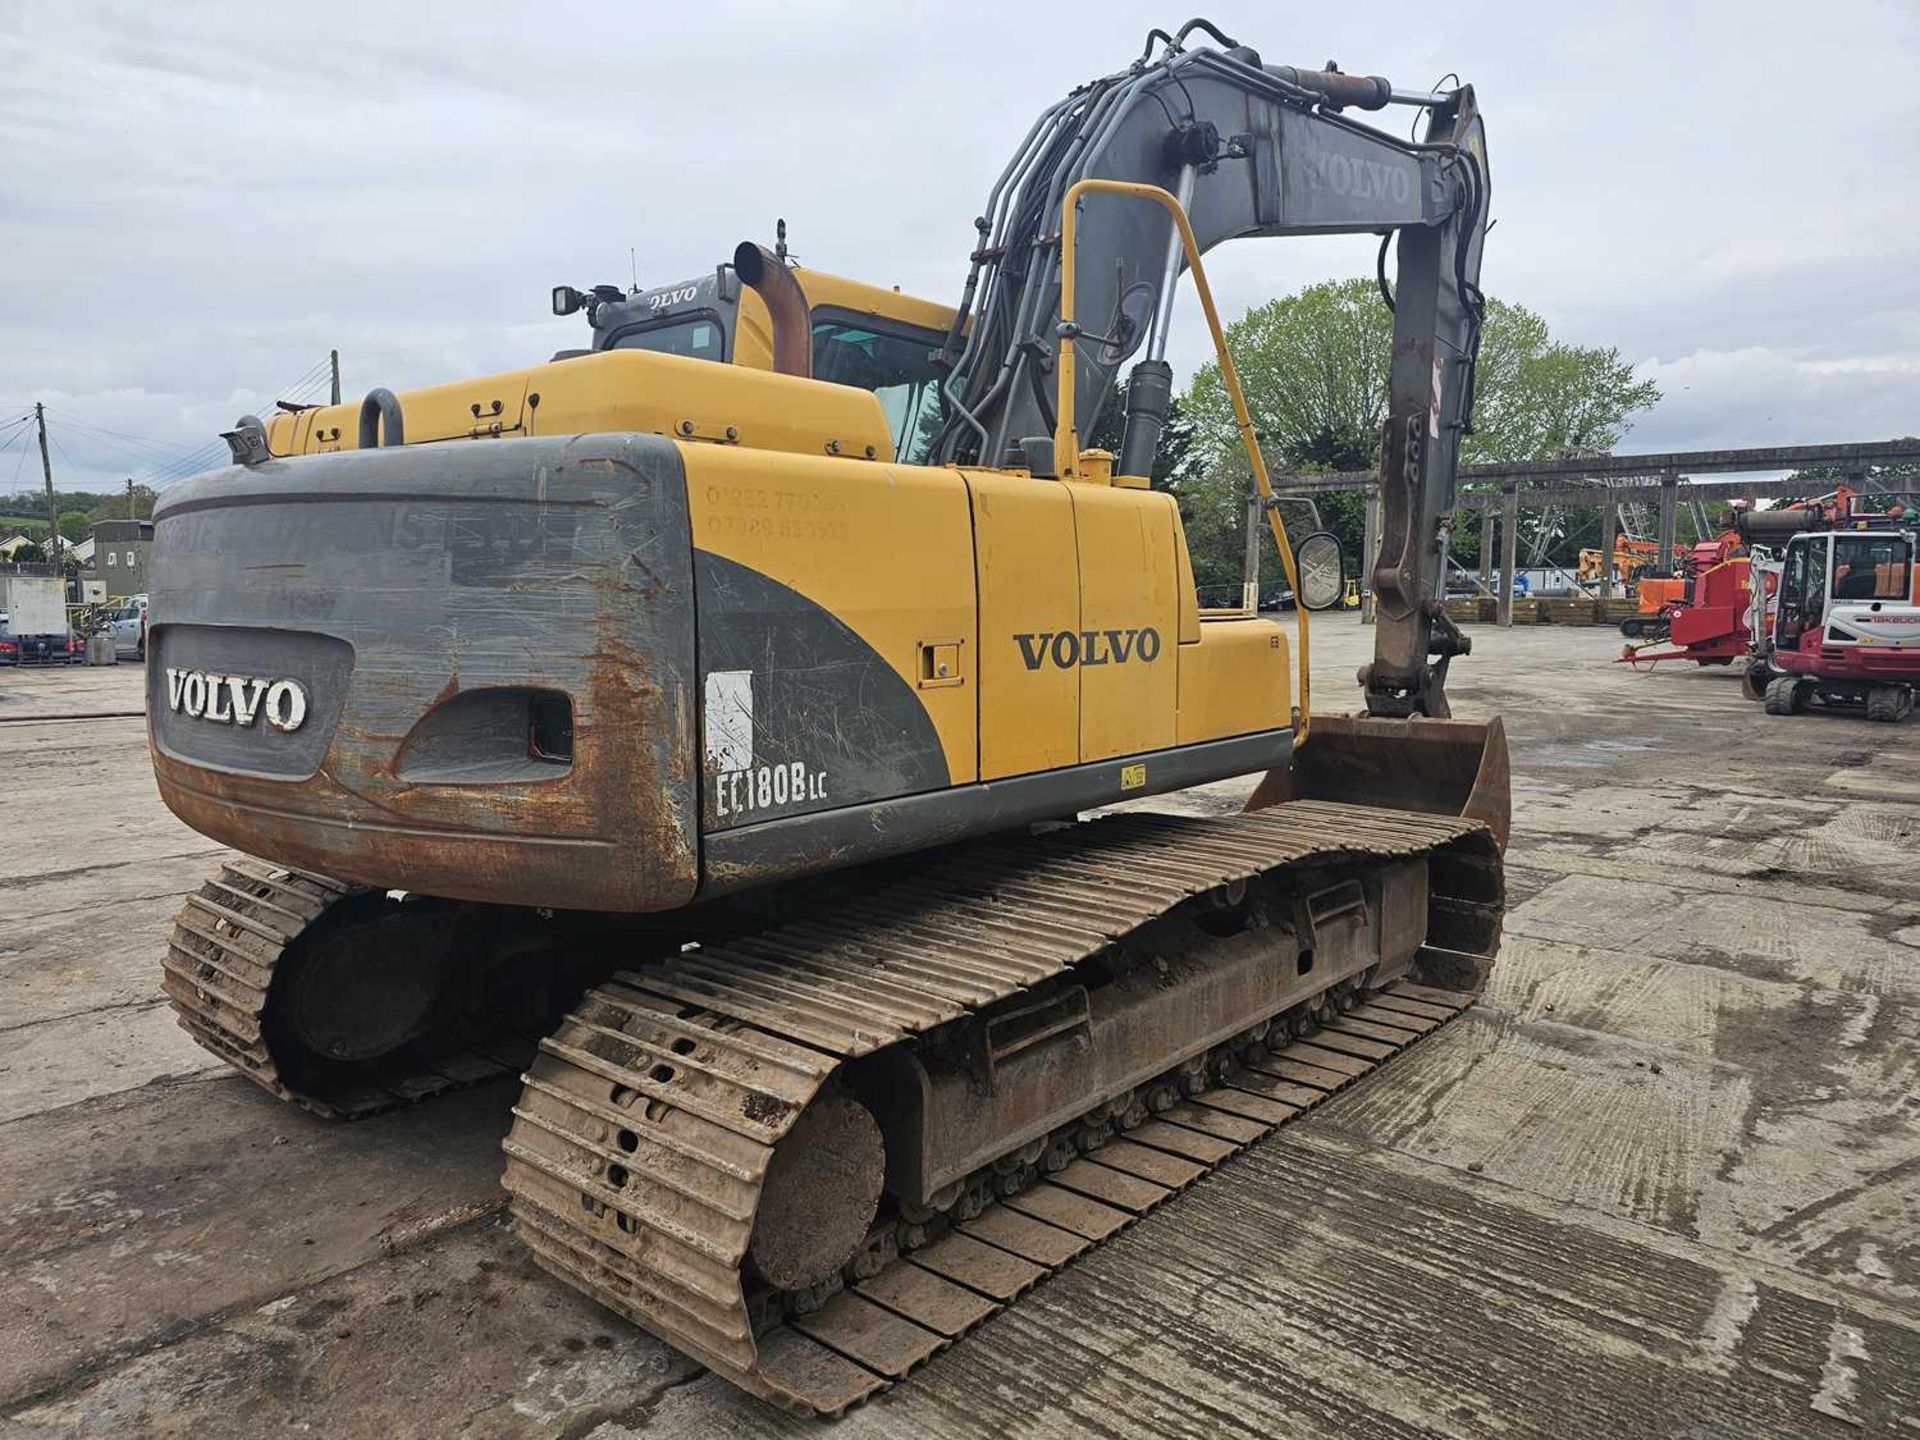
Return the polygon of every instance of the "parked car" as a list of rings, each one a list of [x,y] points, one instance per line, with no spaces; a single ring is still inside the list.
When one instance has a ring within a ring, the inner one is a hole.
[[[84,641],[81,637],[52,635],[25,635],[17,637],[12,634],[10,613],[0,611],[0,666],[33,663],[85,663]]]
[[[104,632],[113,636],[118,659],[145,660],[148,596],[140,594],[130,598],[124,607],[110,615],[103,627]]]

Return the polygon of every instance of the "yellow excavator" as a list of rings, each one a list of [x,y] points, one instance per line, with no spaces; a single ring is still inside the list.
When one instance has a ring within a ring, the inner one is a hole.
[[[754,243],[699,281],[648,291],[556,289],[555,310],[587,312],[593,343],[528,369],[236,424],[232,465],[173,488],[156,509],[148,675],[151,757],[164,801],[189,825],[238,851],[180,910],[163,978],[184,1027],[265,1089],[320,1114],[351,1119],[508,1071],[522,1074],[504,1169],[517,1231],[545,1270],[779,1406],[834,1415],[884,1387],[1225,1158],[1450,1020],[1482,985],[1499,940],[1509,772],[1500,723],[1451,720],[1444,679],[1466,643],[1439,605],[1461,435],[1470,424],[1489,176],[1472,89],[1406,93],[1379,78],[1280,66],[1197,20],[1042,112],[987,196],[960,301],[952,310],[805,269]],[[1376,233],[1396,330],[1383,446],[1375,650],[1354,715],[1311,709],[1306,613],[1295,637],[1253,608],[1200,608],[1176,500],[1147,481],[1172,393],[1166,349],[1180,274],[1197,290],[1289,583],[1294,564],[1201,264],[1223,239]],[[1236,776],[1261,776],[1244,814],[1194,819],[1115,804]],[[1081,438],[1126,365],[1126,438],[1112,454]],[[1417,143],[1352,117],[1393,104],[1425,113]]]

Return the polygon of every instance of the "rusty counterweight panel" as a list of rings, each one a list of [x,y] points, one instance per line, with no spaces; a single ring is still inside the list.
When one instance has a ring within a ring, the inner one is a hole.
[[[165,803],[196,830],[255,855],[350,880],[462,899],[594,910],[656,911],[686,904],[697,880],[691,551],[681,461],[673,443],[652,436],[606,435],[341,453],[218,471],[173,490],[157,511],[147,704],[155,770]]]

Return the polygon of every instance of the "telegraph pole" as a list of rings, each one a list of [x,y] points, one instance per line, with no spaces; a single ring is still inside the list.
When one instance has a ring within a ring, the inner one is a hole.
[[[47,552],[50,559],[57,565],[59,550],[59,536],[57,528],[57,512],[51,472],[43,404],[36,401],[35,410],[39,448],[42,459],[49,530]]]
[[[339,353],[337,349],[332,349],[330,353],[331,385],[331,403],[337,405],[341,403],[342,398]]]
[[[132,520],[137,518],[135,507],[134,482],[133,478],[129,476],[126,481],[127,494],[128,519]]]

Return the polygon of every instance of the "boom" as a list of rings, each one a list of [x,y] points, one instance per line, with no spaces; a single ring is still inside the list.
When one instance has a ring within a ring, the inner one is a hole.
[[[1074,182],[1091,177],[1154,184],[1175,193],[1187,210],[1201,251],[1236,237],[1378,232],[1386,245],[1397,235],[1398,275],[1389,404],[1381,460],[1382,550],[1374,576],[1378,621],[1375,661],[1364,673],[1367,711],[1383,716],[1446,715],[1446,661],[1467,646],[1438,610],[1460,442],[1471,425],[1473,374],[1484,304],[1477,284],[1489,194],[1483,125],[1470,86],[1435,95],[1399,93],[1384,79],[1269,65],[1201,20],[1193,21],[1114,75],[1083,86],[1040,116],[990,193],[962,302],[945,347],[947,411],[937,457],[1046,469],[1055,421],[1050,382],[1059,354],[1061,205]],[[1178,237],[1165,215],[1111,194],[1082,198],[1077,314],[1085,318],[1075,382],[1076,413],[1096,415],[1123,365],[1134,358],[1120,474],[1146,474],[1169,408],[1172,375],[1165,358],[1174,289],[1184,264]],[[1396,102],[1428,109],[1425,140],[1406,140],[1347,118],[1346,107],[1377,109]],[[1226,48],[1184,46],[1194,30],[1205,30]]]

